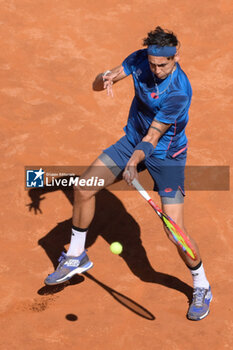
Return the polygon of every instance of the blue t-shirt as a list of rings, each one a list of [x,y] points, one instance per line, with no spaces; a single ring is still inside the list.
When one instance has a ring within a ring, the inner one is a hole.
[[[164,159],[166,156],[171,157],[175,157],[187,149],[187,138],[184,131],[188,121],[188,111],[190,106],[192,94],[192,89],[188,79],[177,62],[175,71],[163,80],[156,78],[150,69],[148,60],[147,49],[143,49],[135,52],[128,56],[122,63],[126,75],[132,74],[135,91],[135,96],[132,102],[127,123],[124,129],[128,140],[135,146],[139,143],[146,134],[154,118],[157,120],[167,124],[172,124],[168,130],[161,136],[154,151],[154,155],[159,158]],[[155,99],[156,88],[155,83],[156,81],[159,92],[159,97]]]

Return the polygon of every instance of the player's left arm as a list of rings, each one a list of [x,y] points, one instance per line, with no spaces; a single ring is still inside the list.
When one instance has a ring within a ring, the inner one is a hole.
[[[169,129],[172,124],[166,124],[154,119],[148,131],[147,135],[143,138],[141,142],[151,143],[151,147],[155,148],[161,136]],[[140,149],[136,149],[133,153],[127,164],[123,174],[123,177],[129,185],[132,181],[136,176],[136,178],[138,177],[137,172],[137,165],[142,161],[145,159],[145,155],[144,151]],[[150,147],[149,143],[148,146]]]
[[[106,89],[107,90],[107,94],[113,96],[113,94],[112,85],[123,79],[127,77],[127,76],[122,65],[120,65],[116,67],[103,73],[98,74],[94,81],[92,86],[94,91],[101,91]]]

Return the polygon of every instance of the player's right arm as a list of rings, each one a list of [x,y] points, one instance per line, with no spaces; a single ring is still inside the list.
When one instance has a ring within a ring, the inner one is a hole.
[[[122,65],[121,65],[103,73],[98,74],[93,83],[93,90],[96,91],[101,91],[106,89],[108,94],[113,96],[112,87],[112,85],[120,80],[124,79],[127,76]]]

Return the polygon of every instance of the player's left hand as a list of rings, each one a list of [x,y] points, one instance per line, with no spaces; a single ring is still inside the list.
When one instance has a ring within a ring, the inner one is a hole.
[[[114,82],[110,79],[105,79],[105,77],[103,78],[104,80],[104,89],[108,90],[107,91],[107,95],[110,96],[114,97],[112,96],[114,96],[112,87],[113,83]]]
[[[107,95],[113,97],[113,91],[112,86],[114,82],[114,79],[117,78],[118,75],[122,73],[123,69],[123,67],[119,67],[117,70],[113,71],[109,71],[105,72],[108,74],[104,75],[103,74],[104,89],[108,90],[107,91]]]

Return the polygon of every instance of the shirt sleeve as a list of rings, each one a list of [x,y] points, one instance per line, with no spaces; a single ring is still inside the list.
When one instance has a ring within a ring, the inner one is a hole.
[[[189,100],[188,96],[184,94],[182,95],[177,92],[176,93],[172,93],[168,95],[161,108],[158,112],[154,118],[155,119],[159,121],[167,124],[171,124],[175,123],[176,119],[180,116],[186,107],[189,102]]]
[[[127,57],[123,62],[122,65],[124,69],[124,71],[127,76],[131,74],[132,74],[134,68],[137,64],[137,63],[140,53],[141,50],[137,50],[139,51],[134,52]]]

